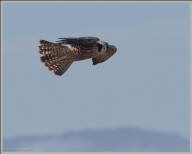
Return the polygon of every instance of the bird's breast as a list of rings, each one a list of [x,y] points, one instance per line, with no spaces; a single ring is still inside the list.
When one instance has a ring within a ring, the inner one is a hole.
[[[75,58],[74,56],[75,61],[77,61],[89,59],[95,56],[96,55],[96,51],[94,50],[81,50],[77,51],[78,50],[74,51],[77,53],[74,54]]]
[[[92,58],[92,54],[90,53],[85,54],[87,53],[81,53],[79,54],[76,56],[75,55],[75,59],[74,57],[75,61],[85,60],[91,58]]]

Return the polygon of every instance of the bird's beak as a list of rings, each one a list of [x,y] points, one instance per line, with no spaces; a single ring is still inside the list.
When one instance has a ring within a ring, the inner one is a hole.
[[[114,55],[115,52],[116,54],[117,49],[114,45],[110,45],[110,48]]]

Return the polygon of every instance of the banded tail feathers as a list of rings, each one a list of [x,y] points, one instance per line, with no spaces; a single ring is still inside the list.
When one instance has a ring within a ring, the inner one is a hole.
[[[69,59],[66,54],[68,49],[66,48],[68,47],[63,46],[62,47],[60,43],[55,43],[49,42],[45,40],[40,40],[39,43],[40,43],[39,48],[39,53],[43,55],[43,56],[40,57],[40,61],[44,63],[45,65],[50,71],[53,70],[55,75],[59,75],[60,76],[69,68],[73,61],[74,60]]]

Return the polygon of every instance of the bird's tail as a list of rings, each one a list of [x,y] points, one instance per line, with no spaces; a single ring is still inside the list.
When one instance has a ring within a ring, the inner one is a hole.
[[[49,70],[53,70],[55,74],[60,76],[69,68],[73,61],[72,59],[68,58],[68,48],[66,46],[62,46],[58,43],[55,43],[49,42],[45,40],[40,40],[39,43],[40,43],[39,48],[39,53],[43,55],[43,56],[40,57],[41,62],[42,62],[47,66]]]

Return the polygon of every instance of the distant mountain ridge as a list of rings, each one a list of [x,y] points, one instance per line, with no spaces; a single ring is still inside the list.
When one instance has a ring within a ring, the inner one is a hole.
[[[57,135],[32,136],[16,137],[3,140],[3,152],[20,152],[24,151],[43,152],[190,152],[190,145],[189,140],[179,135],[171,133],[163,133],[155,131],[151,131],[134,127],[129,127],[127,128],[105,129],[98,129],[94,130],[90,129],[79,131],[72,131]]]

